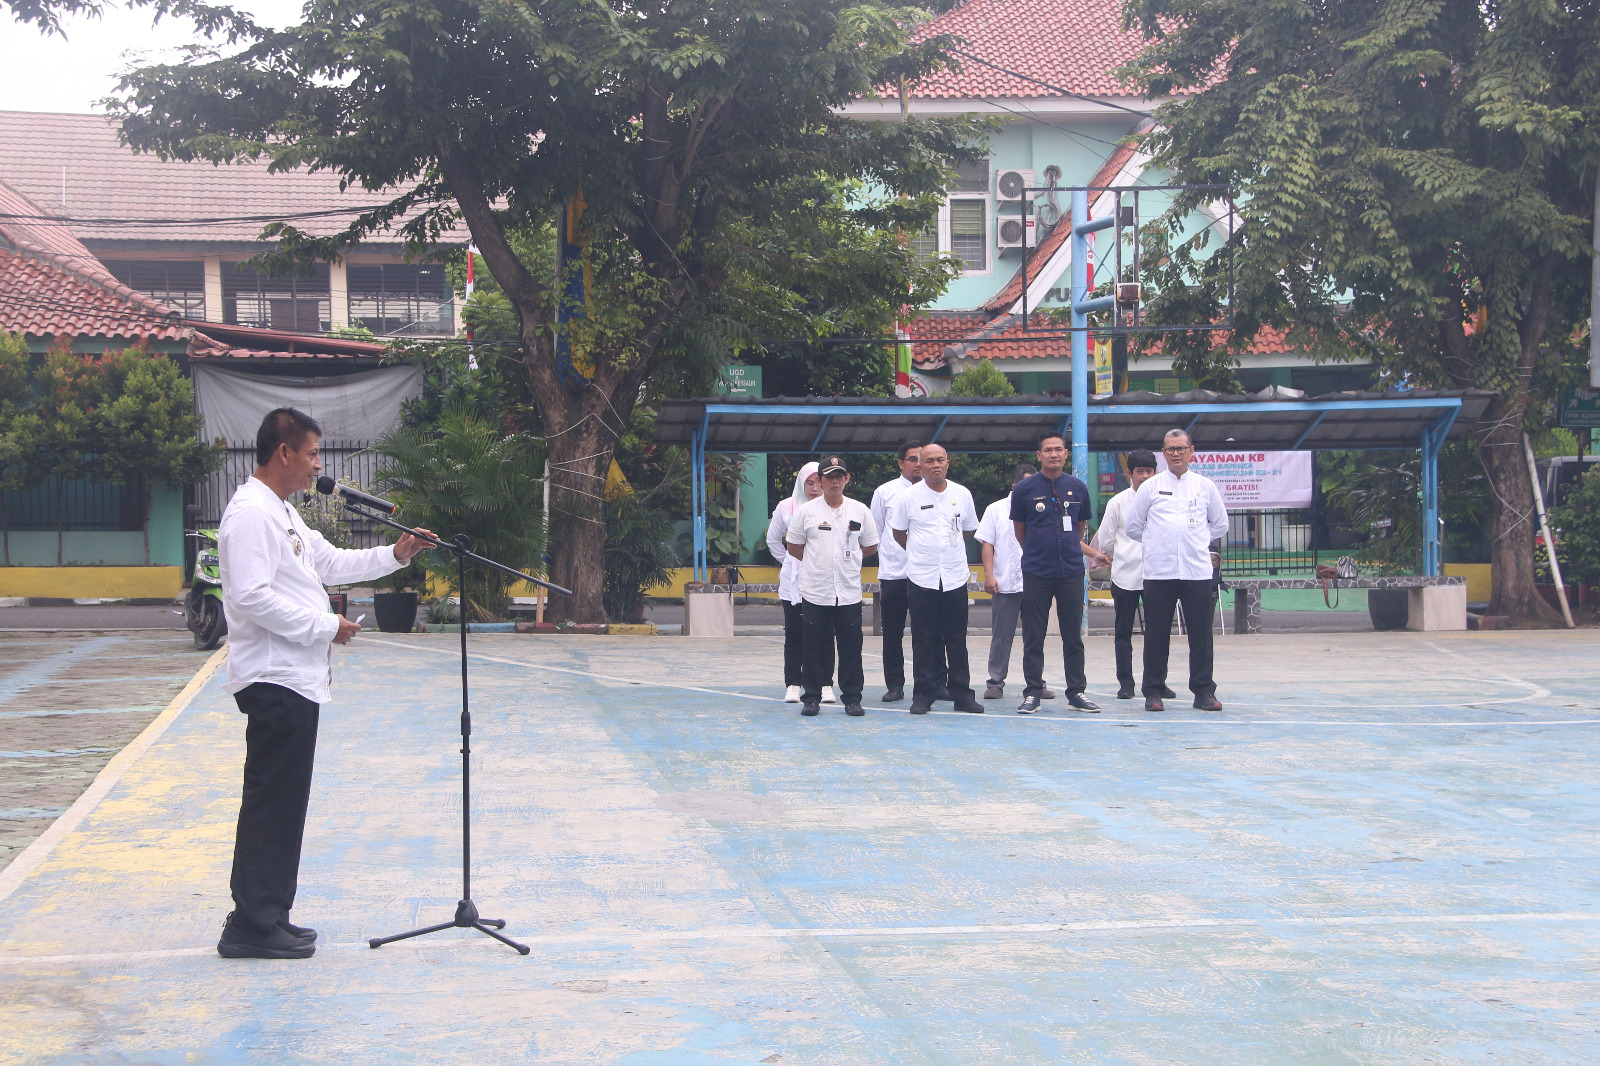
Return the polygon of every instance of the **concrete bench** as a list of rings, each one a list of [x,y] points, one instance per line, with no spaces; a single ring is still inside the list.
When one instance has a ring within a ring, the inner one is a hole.
[[[1359,577],[1330,579],[1330,589],[1407,589],[1409,593],[1407,629],[1422,631],[1466,630],[1466,578],[1458,576],[1432,577],[1425,576]],[[1249,578],[1225,581],[1234,592],[1234,632],[1239,633],[1262,633],[1261,591],[1269,589],[1322,589],[1323,582],[1314,578]]]

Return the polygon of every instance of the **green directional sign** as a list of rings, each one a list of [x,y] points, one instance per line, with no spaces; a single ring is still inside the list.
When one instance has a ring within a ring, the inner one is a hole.
[[[1561,426],[1571,428],[1600,428],[1600,390],[1578,387],[1568,393],[1561,403],[1559,418]]]
[[[762,374],[763,368],[759,366],[730,365],[722,368],[718,380],[718,389],[721,394],[733,397],[753,397],[758,398],[762,396]]]

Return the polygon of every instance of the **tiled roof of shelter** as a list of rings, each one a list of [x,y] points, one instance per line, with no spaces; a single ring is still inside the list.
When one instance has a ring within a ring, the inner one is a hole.
[[[195,323],[196,332],[186,353],[193,359],[222,360],[261,360],[376,361],[387,352],[386,346],[379,343],[278,330],[211,323]]]
[[[912,99],[1021,98],[1060,97],[1064,94],[1039,82],[1089,96],[1127,98],[1138,94],[1133,87],[1116,79],[1112,72],[1135,57],[1144,45],[1138,30],[1122,30],[1122,0],[1031,0],[1027,4],[1008,0],[968,0],[918,30],[917,39],[947,33],[963,39],[959,48],[994,65],[987,66],[962,57],[960,69],[940,72],[911,88]],[[1033,81],[1003,72],[998,67],[1027,74]]]
[[[183,339],[189,332],[175,311],[116,280],[93,255],[65,227],[42,220],[45,214],[36,204],[5,184],[0,182],[0,331],[41,336],[99,336],[134,339]]]
[[[137,154],[121,143],[112,120],[99,115],[0,111],[0,178],[56,214],[81,221],[72,223],[75,235],[84,240],[256,242],[265,221],[197,222],[201,219],[269,218],[346,208],[338,214],[296,219],[294,224],[314,236],[337,233],[363,208],[387,201],[388,194],[354,188],[341,192],[337,173],[300,171],[269,173],[267,161],[216,166],[206,162],[163,161],[153,154]],[[373,242],[398,241],[378,234]]]

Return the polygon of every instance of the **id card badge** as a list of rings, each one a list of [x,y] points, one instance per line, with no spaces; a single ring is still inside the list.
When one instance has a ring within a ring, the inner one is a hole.
[[[1064,531],[1068,532],[1072,532],[1072,517],[1068,514],[1064,513],[1062,517]]]

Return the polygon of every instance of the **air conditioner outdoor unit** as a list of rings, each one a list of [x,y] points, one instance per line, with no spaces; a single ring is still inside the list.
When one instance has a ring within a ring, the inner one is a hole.
[[[1034,170],[1007,169],[997,171],[996,176],[996,198],[1001,201],[1015,201],[1023,199],[1025,189],[1036,185]]]
[[[1031,216],[1024,218],[1012,215],[1000,215],[997,221],[997,245],[999,249],[1016,248],[1031,248],[1036,246],[1036,219]]]

